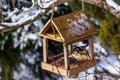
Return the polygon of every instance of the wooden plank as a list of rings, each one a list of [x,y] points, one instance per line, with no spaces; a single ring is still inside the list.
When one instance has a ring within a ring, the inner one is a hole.
[[[45,38],[43,38],[43,61],[46,62],[47,62],[48,56],[48,40]]]
[[[93,40],[93,36],[89,38],[89,55],[91,59],[93,59],[94,53],[94,47],[93,43],[94,45]]]
[[[58,28],[59,25],[56,25],[52,19],[52,22],[55,28],[58,32],[62,40],[65,41],[65,40],[62,34],[64,34],[60,32]]]
[[[66,69],[60,66],[56,66],[48,63],[43,62],[41,63],[42,65],[42,69],[55,73],[60,75],[67,76],[69,77],[79,73],[79,72],[84,71],[87,69],[89,69],[89,68],[94,66],[95,63],[96,65],[96,60],[91,61],[93,60],[87,60],[87,61],[82,64],[81,64],[78,62],[79,63],[74,66],[73,65],[69,65],[73,67],[69,69],[71,70],[66,70]],[[79,66],[80,64],[80,68]],[[82,67],[82,68],[81,69],[81,67]]]
[[[80,63],[79,65],[81,66],[80,68],[78,65],[78,66],[68,71],[68,74],[69,76],[72,76],[79,73],[80,72],[88,69],[94,66],[94,64],[96,64],[96,60],[94,60],[92,61],[90,60],[81,65]],[[83,70],[83,69],[85,69]],[[82,68],[81,67],[82,67]]]
[[[63,45],[64,57],[65,69],[69,70],[67,69],[69,69],[69,64],[68,51],[68,46],[64,43]]]
[[[72,49],[72,44],[68,45],[68,50],[69,54],[72,54],[73,50]]]
[[[55,35],[52,33],[46,33],[46,35],[52,38],[55,38],[61,40],[61,38],[59,34],[55,33]]]
[[[39,34],[39,33],[36,35],[46,38],[59,42],[63,43],[64,42],[60,39],[53,38],[49,36],[48,36],[45,34]]]
[[[54,65],[53,65],[46,63],[42,62],[42,69],[48,70],[49,71],[60,75],[60,74],[64,76],[68,76],[67,72],[68,74],[68,72],[69,71],[63,68],[57,67]]]
[[[48,20],[47,22],[39,33],[39,34],[43,34],[48,28],[49,23],[50,25],[51,20]],[[49,27],[50,27],[50,26],[49,25]]]
[[[65,69],[64,63],[63,65],[55,66],[55,64],[53,65],[54,64],[50,63],[54,61],[50,59],[49,60],[48,59],[49,63],[42,62],[42,69],[44,69],[52,72],[57,74],[61,74],[61,75],[70,77],[71,76],[85,70],[89,68],[94,66],[95,63],[96,65],[96,61],[94,58],[93,61],[89,59],[90,60],[84,60],[78,61],[75,63],[73,63],[69,64],[69,69]],[[64,54],[60,54],[54,57],[53,58],[55,61],[60,58],[64,56]],[[79,66],[80,64],[80,68]],[[58,71],[59,69],[59,73]]]
[[[86,37],[82,36],[84,37],[79,37],[65,42],[65,43],[69,45],[70,44],[71,44],[81,41],[86,40],[92,36],[90,35],[86,35]]]

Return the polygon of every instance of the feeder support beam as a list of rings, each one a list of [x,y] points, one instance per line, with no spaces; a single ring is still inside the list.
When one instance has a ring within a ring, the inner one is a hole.
[[[89,53],[90,59],[94,60],[93,59],[94,53],[94,49],[93,40],[93,36],[89,38]]]
[[[69,54],[72,54],[72,44],[68,45],[68,48]]]
[[[68,45],[64,43],[63,46],[64,53],[64,57],[65,69],[67,69],[68,71],[69,67],[69,63],[68,54]]]
[[[43,39],[43,61],[47,63],[48,53],[48,39],[44,38]]]

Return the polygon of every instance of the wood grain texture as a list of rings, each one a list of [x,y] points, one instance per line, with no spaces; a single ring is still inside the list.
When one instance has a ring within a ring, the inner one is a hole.
[[[63,44],[64,57],[65,69],[69,70],[67,69],[69,69],[69,64],[68,51],[68,46],[65,44]]]
[[[89,55],[92,60],[94,56],[94,45],[93,41],[93,37],[94,36],[90,37],[88,41],[89,41]]]
[[[77,21],[78,19],[74,16],[78,15],[85,14],[83,10],[75,12],[68,14],[58,17],[52,19],[54,20],[49,21],[51,20],[48,21],[44,27],[38,34],[40,36],[44,37],[44,36],[49,38],[50,39],[57,41],[63,40],[62,41],[62,43],[66,43],[71,44],[76,42],[79,41],[83,40],[90,37],[91,36],[97,33],[97,31],[94,27],[90,20],[89,21],[89,17],[86,22],[90,24],[90,28],[86,30],[85,31],[84,33],[80,34],[79,33],[80,32],[75,31],[76,30],[74,29],[79,29],[79,28],[78,26],[74,26],[74,28],[70,28],[69,25],[70,23],[66,20],[69,19],[73,21]],[[52,25],[55,29],[55,33],[54,34],[51,26],[51,23],[54,25]],[[77,32],[77,34],[75,34],[73,33],[76,32]],[[71,32],[73,31],[74,31],[75,32]]]
[[[51,62],[53,62],[51,58],[47,60],[50,61],[48,63],[42,62],[42,69],[55,73],[60,75],[60,74],[64,76],[68,76],[69,77],[75,75],[73,74],[78,74],[79,72],[84,71],[87,69],[89,69],[89,68],[94,66],[95,63],[96,65],[96,60],[95,59],[91,60],[85,59],[87,60],[76,61],[78,62],[69,64],[69,69],[65,69],[65,65],[64,64],[59,66],[51,64]],[[54,60],[56,60],[64,56],[64,54],[60,54],[58,55],[53,57]],[[59,73],[58,71],[59,69]]]
[[[48,42],[47,38],[43,38],[43,61],[47,63],[48,59],[47,61],[48,57]]]

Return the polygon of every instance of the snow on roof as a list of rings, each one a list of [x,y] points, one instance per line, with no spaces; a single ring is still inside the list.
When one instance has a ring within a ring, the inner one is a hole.
[[[59,35],[59,38],[60,36],[62,41],[60,42],[67,42],[65,43],[69,42],[67,43],[77,40],[81,40],[89,37],[90,36],[94,35],[94,33],[95,35],[97,31],[96,30],[93,26],[93,25],[90,21],[90,20],[86,15],[84,12],[85,11],[79,11],[75,12],[65,15],[58,17],[52,19],[52,21],[49,21],[45,24],[48,24],[44,26],[43,31],[42,29],[40,33],[37,33],[39,34],[37,35],[42,34],[42,37],[47,36],[47,37],[49,36],[44,34],[46,34],[50,32],[51,32],[53,36],[51,37],[55,39],[54,40],[57,38],[53,37],[54,36],[53,32],[51,28],[51,24],[52,22],[54,29],[55,27],[56,35]]]
[[[67,19],[67,21],[71,24],[67,24],[69,25],[65,27],[68,28],[68,36],[73,35],[71,36],[76,35],[83,35],[81,34],[86,33],[84,32],[92,26],[89,22],[87,22],[88,17],[83,13],[76,15],[73,16],[76,18],[77,18],[77,20]]]

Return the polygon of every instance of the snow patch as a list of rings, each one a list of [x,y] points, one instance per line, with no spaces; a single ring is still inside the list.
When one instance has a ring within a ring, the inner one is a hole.
[[[117,4],[112,0],[106,0],[107,4],[110,4],[108,5],[113,6],[114,9],[115,7],[116,11],[120,11],[120,6]],[[113,12],[114,12],[114,11],[113,10]]]
[[[91,26],[90,22],[89,24],[87,20],[88,18],[84,13],[77,15],[74,15],[74,17],[78,20],[67,19],[68,24],[69,22],[68,26],[65,27],[68,28],[68,33],[67,31],[68,36],[80,35],[84,33],[85,33],[85,31],[91,27]]]

